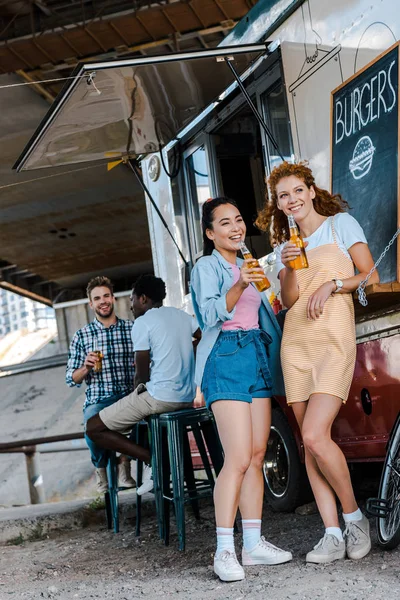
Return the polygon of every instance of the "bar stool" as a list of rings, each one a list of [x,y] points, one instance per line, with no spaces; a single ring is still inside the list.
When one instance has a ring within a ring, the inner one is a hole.
[[[105,502],[107,526],[109,529],[113,528],[115,533],[119,533],[119,509],[118,492],[120,488],[118,486],[118,463],[115,451],[110,451],[110,456],[106,467],[108,483],[108,489],[105,493]],[[135,532],[136,536],[140,536],[141,512],[141,506],[142,498],[137,494],[137,490],[142,484],[143,465],[142,461],[137,460],[136,493],[136,517]],[[135,424],[129,436],[136,443],[143,446],[148,446],[148,426],[146,420],[139,423]]]
[[[185,550],[185,504],[191,502],[196,518],[199,518],[198,502],[200,498],[212,496],[215,483],[209,457],[217,475],[223,466],[223,453],[213,415],[207,408],[196,409],[191,408],[148,417],[150,443],[152,454],[152,468],[159,533],[165,544],[169,545],[170,521],[170,504],[174,506],[177,526],[179,550]],[[189,431],[193,433],[203,464],[207,479],[201,480],[195,478],[188,437]],[[172,480],[172,495],[170,487],[170,480]]]

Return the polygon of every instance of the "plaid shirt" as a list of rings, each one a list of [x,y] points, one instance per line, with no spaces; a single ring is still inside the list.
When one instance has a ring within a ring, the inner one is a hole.
[[[134,390],[134,358],[133,343],[131,337],[132,325],[131,321],[117,318],[117,323],[107,328],[96,319],[88,325],[82,328],[75,333],[70,345],[66,374],[66,383],[70,386],[81,385],[74,382],[72,378],[73,372],[84,365],[86,355],[95,348],[101,350],[103,354],[102,371],[98,373],[90,372],[85,379],[87,385],[86,392],[86,398],[83,408],[104,400],[114,395],[126,396]]]

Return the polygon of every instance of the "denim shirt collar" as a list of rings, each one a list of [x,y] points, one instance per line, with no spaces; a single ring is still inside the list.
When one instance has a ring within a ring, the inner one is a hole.
[[[231,272],[232,263],[231,263],[224,258],[221,253],[219,253],[215,248],[212,253],[213,256],[216,257],[221,266],[230,272]],[[240,268],[243,262],[243,259],[237,257],[236,261],[236,265]]]

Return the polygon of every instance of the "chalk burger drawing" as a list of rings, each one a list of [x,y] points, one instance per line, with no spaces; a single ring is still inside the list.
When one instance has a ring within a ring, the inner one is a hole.
[[[355,180],[356,179],[360,179],[366,175],[367,175],[371,168],[374,154],[376,149],[373,144],[371,138],[368,136],[363,136],[358,141],[354,149],[352,158],[349,163],[349,168]]]

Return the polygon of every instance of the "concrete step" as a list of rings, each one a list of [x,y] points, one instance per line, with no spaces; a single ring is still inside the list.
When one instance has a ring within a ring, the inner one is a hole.
[[[92,524],[106,524],[106,519],[104,498],[100,496],[94,499],[83,499],[71,501],[49,503],[37,505],[31,505],[0,509],[0,544],[15,544],[46,538],[50,532],[68,530],[75,530],[84,528]],[[119,492],[120,520],[121,526],[134,525],[136,516],[136,491],[127,490]],[[154,495],[149,493],[142,496],[142,512],[143,516],[155,514]]]

